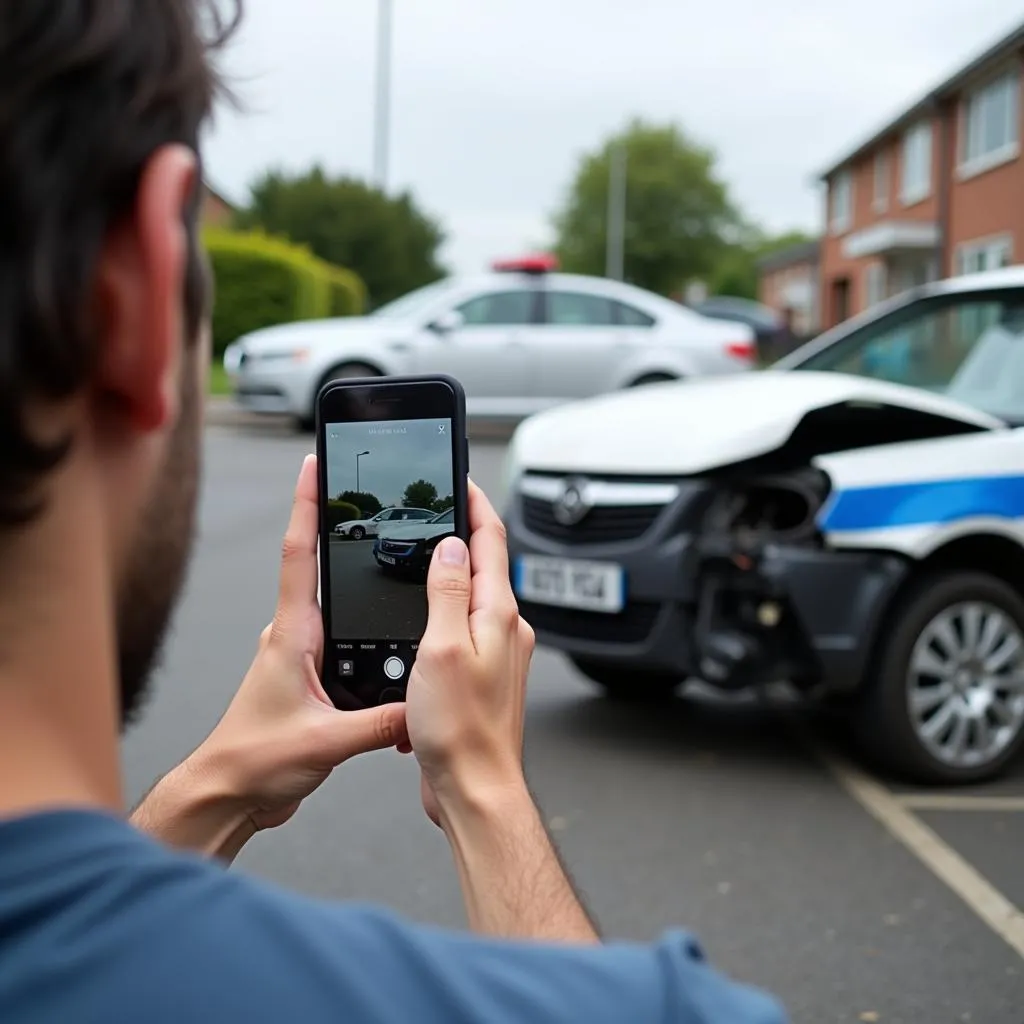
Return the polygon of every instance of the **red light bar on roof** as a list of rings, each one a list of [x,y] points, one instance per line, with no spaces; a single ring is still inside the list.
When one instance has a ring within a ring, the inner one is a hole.
[[[537,254],[514,259],[495,261],[492,265],[493,272],[508,273],[542,274],[557,271],[559,262],[555,256],[547,254]]]

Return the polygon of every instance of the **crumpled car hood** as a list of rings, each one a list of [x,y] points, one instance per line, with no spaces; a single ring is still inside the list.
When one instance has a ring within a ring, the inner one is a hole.
[[[696,474],[746,461],[774,452],[790,442],[799,428],[811,425],[809,447],[813,448],[813,414],[835,412],[849,433],[863,427],[865,436],[887,432],[881,418],[898,419],[905,434],[892,436],[893,442],[919,437],[1005,428],[1004,422],[963,404],[923,390],[843,374],[802,371],[765,371],[642,387],[556,408],[524,421],[513,436],[509,458],[511,470],[667,476]],[[818,451],[808,450],[803,458],[861,445],[844,441],[833,447],[823,435]],[[888,443],[885,436],[864,443]]]

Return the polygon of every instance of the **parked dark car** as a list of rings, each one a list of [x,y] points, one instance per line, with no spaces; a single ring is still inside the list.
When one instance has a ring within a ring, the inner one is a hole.
[[[691,307],[695,312],[712,319],[743,323],[754,331],[760,362],[766,363],[787,354],[803,340],[794,336],[781,314],[766,305],[747,299],[729,296],[716,296],[708,299]]]

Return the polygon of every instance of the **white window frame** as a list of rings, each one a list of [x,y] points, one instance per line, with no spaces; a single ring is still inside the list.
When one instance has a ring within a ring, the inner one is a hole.
[[[923,121],[913,126],[903,135],[901,170],[901,202],[905,207],[921,202],[931,194],[932,184],[933,142],[933,129],[930,121]]]
[[[1021,78],[1019,69],[1014,68],[1005,72],[964,96],[959,119],[959,157],[958,178],[963,179],[969,178],[1016,159],[1020,154]],[[985,132],[984,121],[999,90],[1008,90],[1009,100],[1003,113],[1005,119],[1003,139],[996,147],[983,149]],[[975,138],[978,134],[981,138],[980,142]]]
[[[852,171],[847,169],[837,173],[830,184],[829,195],[830,231],[834,234],[842,234],[851,228],[853,221],[854,193],[854,181]],[[840,209],[838,201],[840,195],[844,195],[846,199],[845,207]]]
[[[866,266],[864,274],[865,286],[865,309],[869,309],[885,300],[887,296],[887,268],[884,262],[877,261]]]
[[[888,150],[880,150],[875,154],[873,172],[873,208],[876,213],[883,213],[887,211],[889,203],[889,196],[891,180],[891,158]]]
[[[955,255],[955,269],[957,275],[986,271],[1013,264],[1013,237],[1009,233],[969,241],[958,246]]]

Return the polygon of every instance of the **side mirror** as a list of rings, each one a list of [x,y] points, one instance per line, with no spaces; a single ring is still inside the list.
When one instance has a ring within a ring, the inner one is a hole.
[[[431,323],[430,328],[436,333],[443,336],[454,332],[463,327],[465,322],[462,314],[457,310],[450,310],[441,314]]]

